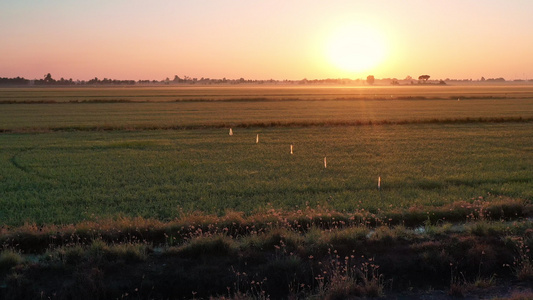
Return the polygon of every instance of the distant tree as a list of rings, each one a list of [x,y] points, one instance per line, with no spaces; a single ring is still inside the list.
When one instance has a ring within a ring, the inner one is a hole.
[[[30,80],[28,80],[24,78],[18,77],[14,78],[0,77],[0,85],[4,84],[5,85],[26,85],[30,83]]]
[[[505,82],[506,80],[504,78],[500,77],[498,78],[490,78],[485,80],[488,81],[492,81],[501,82]]]
[[[399,81],[395,78],[394,77],[391,81],[391,85],[399,85]]]
[[[422,81],[427,82],[430,77],[429,75],[420,75],[418,78],[419,81]]]
[[[44,77],[44,83],[54,83],[55,81],[52,77],[50,73],[47,73]]]
[[[375,81],[375,79],[373,75],[368,75],[366,81],[369,85],[373,85]]]
[[[412,77],[408,75],[409,76],[406,76],[404,80],[407,81],[411,81],[413,78]]]
[[[484,81],[486,80],[485,77],[480,77],[482,78],[479,80]]]

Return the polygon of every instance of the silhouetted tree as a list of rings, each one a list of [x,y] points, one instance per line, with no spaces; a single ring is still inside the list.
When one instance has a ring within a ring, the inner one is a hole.
[[[419,82],[420,81],[424,80],[422,81],[427,82],[430,77],[429,75],[420,75],[418,78]]]
[[[25,85],[29,84],[30,80],[20,77],[12,78],[8,78],[0,77],[0,85],[4,84],[5,85]]]
[[[51,84],[49,83],[54,83],[55,81],[52,77],[50,73],[49,73],[45,75],[44,78],[44,83]]]
[[[491,81],[495,82],[494,81],[498,82],[502,82],[506,81],[504,78],[500,77],[498,78],[489,78],[485,80],[487,81]]]
[[[368,75],[366,80],[368,84],[373,85],[375,81],[375,79],[373,75]]]

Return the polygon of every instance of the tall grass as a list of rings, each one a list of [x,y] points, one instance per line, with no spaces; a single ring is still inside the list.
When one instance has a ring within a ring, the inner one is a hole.
[[[39,293],[49,295],[55,292],[57,296],[68,297],[82,289],[91,297],[106,295],[115,298],[126,293],[146,297],[158,298],[225,295],[231,299],[242,297],[284,298],[293,296],[326,299],[345,299],[351,297],[376,297],[386,294],[393,294],[407,287],[444,289],[449,286],[449,292],[463,297],[474,289],[517,279],[526,284],[530,278],[523,276],[525,267],[532,265],[529,251],[531,221],[522,221],[486,223],[486,227],[494,227],[490,237],[471,235],[468,228],[450,232],[447,225],[435,225],[433,232],[420,233],[415,229],[402,226],[384,226],[374,227],[331,218],[325,223],[312,225],[302,230],[296,221],[302,214],[313,220],[328,212],[309,209],[301,213],[271,212],[251,217],[247,217],[231,212],[225,217],[194,215],[175,222],[163,223],[124,219],[119,222],[103,222],[93,237],[76,236],[77,229],[84,229],[81,225],[64,228],[42,229],[48,236],[49,243],[31,255],[19,254],[30,252],[16,234],[4,231],[1,235],[16,243],[17,250],[3,250],[0,261],[9,261],[8,268],[0,268],[0,284],[5,279],[14,296],[5,299],[35,298]],[[184,238],[177,243],[150,238],[161,231],[169,235],[180,235]],[[262,220],[269,219],[268,215],[275,215],[276,224],[263,224]],[[143,235],[144,239],[138,240],[131,237],[134,232]],[[226,229],[230,223],[240,230]],[[32,286],[24,286],[21,282],[32,282]],[[65,289],[58,289],[58,282],[64,285]],[[468,221],[469,226],[481,221]],[[28,296],[20,296],[24,288]],[[131,241],[119,242],[128,236]],[[30,263],[20,266],[27,258]],[[112,239],[111,228],[115,228]],[[331,215],[341,215],[330,211]],[[494,281],[494,273],[499,277]],[[43,233],[32,231],[35,235]]]

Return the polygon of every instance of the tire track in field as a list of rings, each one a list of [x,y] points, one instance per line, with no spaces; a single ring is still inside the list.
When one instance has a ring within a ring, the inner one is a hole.
[[[39,148],[38,146],[35,146],[27,148],[21,150],[10,158],[10,161],[13,166],[18,169],[24,173],[32,175],[42,179],[52,180],[56,180],[56,178],[46,175],[42,174],[39,172],[29,167],[23,165],[18,161],[18,157],[23,154],[34,150]]]

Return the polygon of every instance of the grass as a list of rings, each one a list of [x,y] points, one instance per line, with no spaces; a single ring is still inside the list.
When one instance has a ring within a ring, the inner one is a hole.
[[[463,232],[480,237],[487,237],[508,234],[529,236],[531,230],[527,227],[530,223],[515,223],[511,225],[499,219],[492,220],[488,218],[478,221],[469,217],[484,207],[490,207],[492,203],[488,202],[481,206],[472,206],[462,220],[456,218],[455,222],[469,222],[465,225],[451,228],[451,223],[445,223],[446,216],[434,222],[438,225],[427,225],[427,221],[422,220],[418,223],[411,223],[409,227],[384,222],[386,214],[373,214],[366,211],[359,211],[352,213],[342,213],[326,209],[307,209],[298,211],[278,210],[270,210],[239,218],[237,222],[232,217],[201,214],[197,213],[167,222],[141,218],[130,219],[122,218],[117,220],[103,219],[94,222],[88,221],[73,225],[26,225],[14,228],[2,228],[0,238],[1,245],[16,247],[27,253],[39,253],[48,247],[58,247],[66,244],[89,245],[97,238],[110,243],[141,243],[147,241],[157,246],[163,244],[178,247],[189,240],[204,236],[216,236],[245,237],[245,245],[260,250],[274,250],[282,241],[288,251],[295,251],[302,242],[302,237],[314,250],[327,249],[329,244],[344,245],[344,247],[356,247],[360,241],[364,239],[397,241],[410,240],[419,235],[447,235]],[[520,220],[527,215],[526,212],[532,205],[522,201],[522,211],[518,216],[508,216],[513,220]],[[472,228],[483,228],[483,234],[473,231]],[[513,248],[522,249],[515,246],[515,240],[508,241]],[[428,208],[427,214],[433,214],[433,210]],[[406,211],[404,215],[408,218],[410,212]],[[501,199],[508,202],[513,200]],[[305,233],[305,237],[300,236]]]
[[[493,300],[525,300],[532,299],[533,297],[533,291],[522,291],[520,292],[513,292],[509,297],[505,297],[499,298],[501,297],[493,298]]]
[[[46,224],[67,224],[102,218],[136,217],[153,218],[165,221],[196,211],[223,215],[227,209],[249,213],[270,208],[295,209],[323,205],[341,211],[367,210],[371,212],[388,211],[396,222],[403,216],[393,214],[395,209],[420,208],[420,218],[427,219],[423,207],[439,207],[460,200],[470,203],[481,196],[486,201],[498,195],[528,200],[532,197],[533,161],[531,156],[525,155],[533,146],[529,124],[507,123],[503,124],[420,125],[306,128],[234,129],[235,135],[229,138],[227,130],[112,132],[63,132],[36,134],[0,134],[0,189],[2,193],[0,218],[4,225],[17,226],[27,223]],[[377,189],[378,175],[382,178],[381,196]],[[328,169],[323,168],[323,155],[328,157]],[[492,214],[501,214],[504,208],[493,208]],[[260,144],[254,144],[257,132],[261,135]],[[294,155],[289,154],[289,145],[294,143]]]
[[[227,217],[199,216],[182,220],[183,227],[176,223],[151,223],[124,219],[119,223],[102,223],[92,236],[83,235],[82,227],[44,228],[39,232],[27,229],[33,235],[48,234],[47,243],[40,249],[25,248],[24,240],[29,238],[19,235],[24,228],[1,234],[23,252],[31,255],[5,250],[1,256],[16,256],[16,263],[11,262],[0,274],[0,287],[3,279],[12,295],[4,299],[31,298],[40,294],[69,297],[83,289],[85,297],[117,297],[135,292],[141,298],[155,298],[190,297],[194,294],[199,298],[225,294],[231,299],[242,297],[286,298],[292,295],[304,298],[339,299],[350,297],[376,297],[410,288],[449,288],[449,294],[465,296],[479,289],[488,289],[511,280],[530,280],[521,276],[522,267],[533,260],[527,249],[533,240],[530,236],[531,221],[526,220],[488,223],[482,220],[487,228],[493,228],[491,236],[472,235],[466,227],[450,233],[447,224],[435,225],[432,233],[421,233],[405,226],[373,227],[357,222],[347,224],[334,220],[302,230],[295,222],[302,214],[311,219],[326,214],[341,216],[338,212],[309,210],[300,213],[268,212],[248,217],[241,217],[238,231],[227,230]],[[154,233],[163,231],[168,235],[184,237],[171,244],[168,239],[153,239]],[[278,223],[261,225],[268,215],[276,216]],[[142,235],[144,239],[133,239],[134,233]],[[471,225],[480,221],[467,221]],[[78,278],[75,282],[67,278]],[[518,263],[510,268],[513,261]],[[20,296],[25,291],[27,296]]]

